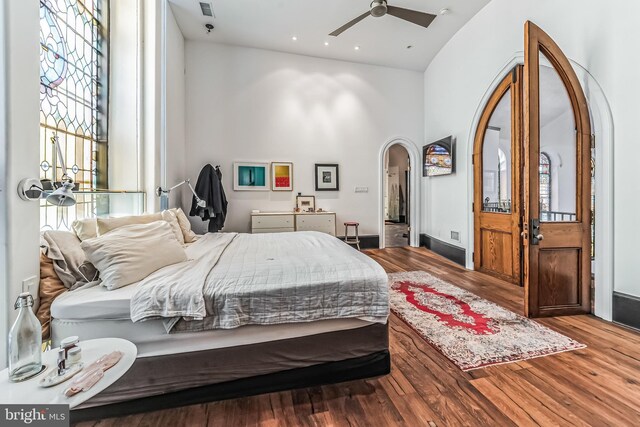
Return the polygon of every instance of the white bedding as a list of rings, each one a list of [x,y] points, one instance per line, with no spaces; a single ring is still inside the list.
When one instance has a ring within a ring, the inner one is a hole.
[[[110,291],[101,286],[96,286],[65,293],[55,299],[51,307],[52,321],[52,338],[55,347],[66,336],[77,335],[82,340],[107,337],[119,337],[133,342],[138,348],[138,357],[146,357],[230,347],[312,335],[367,326],[372,323],[356,319],[343,319],[265,326],[249,326],[228,330],[214,330],[199,332],[167,334],[162,320],[152,320],[133,324],[130,318],[130,298],[137,289],[137,284]]]
[[[249,234],[222,233],[208,234],[189,247],[191,260],[163,268],[140,282],[131,298],[131,319],[135,322],[164,317],[168,332],[181,317],[198,320],[179,323],[182,330],[230,329],[252,324],[263,325],[308,322],[319,320],[353,318],[385,323],[389,312],[387,274],[375,261],[333,237],[316,231],[295,233]]]

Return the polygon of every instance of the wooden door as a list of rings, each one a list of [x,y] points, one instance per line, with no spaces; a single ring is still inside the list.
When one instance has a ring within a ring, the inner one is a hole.
[[[474,263],[475,269],[518,284],[521,283],[521,199],[522,93],[522,66],[517,66],[510,74],[506,76],[493,93],[480,119],[475,137],[473,161],[474,167]]]
[[[590,148],[591,129],[587,101],[571,64],[554,41],[535,24],[528,21],[525,25],[524,113],[524,211],[525,223],[524,251],[525,314],[531,317],[554,316],[586,313],[590,311]],[[544,160],[541,165],[541,154]]]

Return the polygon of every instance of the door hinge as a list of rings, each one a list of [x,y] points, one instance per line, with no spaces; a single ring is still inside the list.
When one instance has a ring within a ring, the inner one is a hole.
[[[472,202],[472,212],[475,212],[475,202]]]
[[[596,147],[595,142],[596,142],[595,138],[595,134],[592,134],[591,137],[591,149],[595,149]]]

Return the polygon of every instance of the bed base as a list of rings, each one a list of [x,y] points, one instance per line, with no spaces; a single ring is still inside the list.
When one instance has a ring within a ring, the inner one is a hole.
[[[385,375],[390,372],[390,354],[386,350],[360,357],[299,368],[199,387],[107,405],[74,410],[70,414],[72,423],[76,422],[129,415],[144,412],[249,396],[273,392],[330,384]]]

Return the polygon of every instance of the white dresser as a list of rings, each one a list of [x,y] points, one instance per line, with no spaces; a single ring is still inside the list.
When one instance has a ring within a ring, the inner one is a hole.
[[[252,233],[271,233],[301,231],[317,231],[336,236],[336,214],[332,212],[296,213],[276,212],[251,213],[251,229]]]

